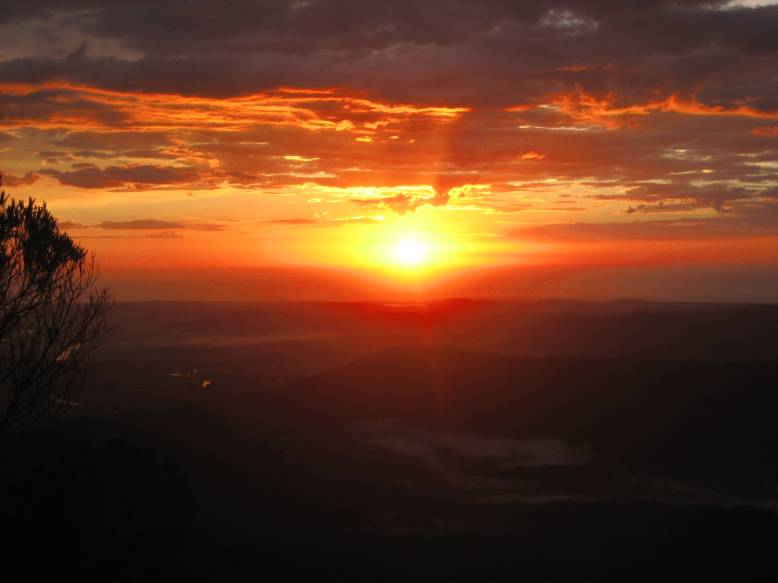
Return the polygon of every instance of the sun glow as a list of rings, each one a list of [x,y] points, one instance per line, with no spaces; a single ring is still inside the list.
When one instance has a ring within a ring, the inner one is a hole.
[[[427,259],[429,250],[427,245],[423,242],[415,238],[403,238],[393,245],[392,252],[392,258],[396,264],[405,267],[417,267],[424,264]]]

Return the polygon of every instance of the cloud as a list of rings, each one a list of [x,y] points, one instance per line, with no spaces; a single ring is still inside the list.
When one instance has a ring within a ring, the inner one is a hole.
[[[12,57],[0,65],[0,78],[15,82],[41,82],[66,79],[74,83],[122,89],[218,96],[250,94],[276,87],[361,87],[397,102],[440,102],[440,94],[455,102],[477,105],[495,104],[519,95],[536,104],[551,93],[581,89],[592,96],[617,95],[614,106],[646,102],[646,96],[698,94],[701,104],[733,106],[744,95],[753,96],[751,108],[768,111],[774,99],[774,81],[763,73],[774,69],[778,6],[748,8],[728,5],[724,0],[655,1],[651,2],[604,0],[533,0],[517,3],[495,1],[433,0],[395,4],[374,0],[323,0],[302,4],[273,0],[236,2],[216,10],[208,2],[175,0],[137,10],[123,0],[65,6],[52,0],[42,0],[26,10],[14,9],[2,15],[8,27],[35,29],[39,38],[61,36],[63,14],[74,28],[68,51],[47,53],[31,42],[1,48]],[[99,57],[92,48],[111,42],[115,49]]]
[[[100,152],[115,154],[136,150],[152,150],[171,147],[176,143],[168,133],[161,131],[136,131],[131,129],[119,130],[112,129],[105,131],[72,131],[60,139],[53,141],[56,146],[70,150]]]
[[[630,206],[626,211],[627,214],[643,213],[669,213],[693,211],[701,207],[699,204],[692,202],[672,202],[668,203],[663,201],[655,204],[643,204],[635,206],[636,207]]]
[[[182,235],[173,231],[161,231],[157,232],[147,233],[140,235],[80,235],[78,239],[181,239]]]
[[[42,169],[39,173],[56,178],[63,185],[89,189],[130,187],[131,188],[140,188],[163,185],[184,184],[199,181],[200,175],[195,169],[183,167],[167,167],[141,164],[135,165],[99,167],[95,165],[87,164],[73,170],[63,171],[52,169]]]
[[[114,230],[146,230],[169,229],[174,229],[182,227],[179,223],[149,219],[138,219],[140,220],[120,221],[104,221],[95,226],[103,229]]]
[[[607,195],[593,195],[600,200],[620,200],[638,202],[643,203],[634,207],[630,206],[626,209],[627,214],[638,213],[658,213],[691,211],[696,209],[709,207],[719,212],[724,212],[731,209],[732,202],[759,196],[760,192],[744,188],[720,183],[714,179],[710,184],[701,185],[694,184],[694,180],[682,180],[677,183],[673,182],[662,184],[639,185],[628,187],[623,194]]]
[[[334,226],[352,224],[376,224],[382,222],[380,218],[360,216],[338,217],[320,216],[315,219],[302,218],[277,219],[268,221],[270,224],[285,225],[304,226],[302,225],[323,227],[330,226]]]
[[[778,205],[773,205],[771,217],[745,214],[739,217],[720,219],[650,220],[619,223],[557,223],[522,227],[509,232],[510,237],[529,240],[553,242],[567,242],[571,243],[617,241],[702,241],[719,239],[761,236],[778,236]]]
[[[178,222],[165,221],[153,219],[137,219],[126,221],[104,221],[94,226],[95,227],[108,230],[179,230],[220,231],[224,229],[224,225],[216,223]]]
[[[210,97],[192,96],[181,93],[142,92],[136,88],[129,90],[108,90],[95,86],[54,81],[45,83],[0,83],[0,126],[68,127],[74,132],[60,143],[66,146],[93,149],[105,148],[106,144],[118,149],[159,146],[173,143],[163,132],[171,130],[199,129],[230,130],[248,129],[258,124],[295,126],[311,130],[350,130],[356,128],[374,130],[403,119],[421,119],[449,121],[468,111],[468,107],[387,102],[344,90],[298,89],[279,87],[233,97]],[[116,127],[124,127],[127,131],[117,132]]]
[[[764,126],[756,128],[752,131],[755,135],[766,136],[773,136],[778,137],[778,125],[774,126]]]
[[[138,8],[124,0],[72,4],[38,0],[10,6],[0,14],[0,128],[4,156],[12,145],[14,171],[25,177],[39,175],[82,190],[237,190],[248,196],[312,200],[311,212],[321,213],[341,203],[340,219],[298,219],[299,207],[272,211],[293,217],[274,221],[275,225],[333,225],[338,221],[374,221],[361,215],[368,208],[408,215],[423,207],[446,207],[506,220],[507,213],[559,213],[572,208],[617,221],[630,216],[706,219],[715,212],[743,222],[726,228],[761,233],[767,221],[776,221],[769,195],[778,184],[778,78],[778,5],[747,7],[723,0],[529,0],[525,2],[436,0],[389,3],[376,0],[321,0],[303,3],[240,0],[221,7],[205,1],[173,0]],[[687,228],[716,233],[708,222],[691,222]],[[467,184],[488,184],[488,189],[465,193]]]
[[[0,184],[11,188],[23,186],[28,186],[34,184],[39,179],[39,175],[34,172],[28,172],[21,176],[15,176],[7,172],[3,173],[0,173]]]
[[[86,228],[86,225],[77,222],[69,221],[58,221],[58,227],[63,230],[73,230]]]
[[[351,199],[351,203],[382,209],[389,209],[401,215],[412,212],[425,205],[438,206],[445,206],[451,198],[448,193],[434,195],[425,197],[421,196],[416,197],[402,193],[396,195],[377,198],[361,198]]]
[[[361,216],[353,216],[349,217],[334,218],[329,220],[329,224],[333,225],[356,224],[380,224],[383,220],[379,217],[380,218]]]
[[[291,218],[287,219],[276,219],[267,221],[272,224],[289,225],[311,225],[319,223],[316,219],[301,218]]]

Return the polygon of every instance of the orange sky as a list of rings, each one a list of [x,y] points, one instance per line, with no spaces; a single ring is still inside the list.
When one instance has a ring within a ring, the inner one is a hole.
[[[654,48],[632,53],[639,38],[619,36],[610,20],[628,18],[612,13],[558,8],[514,24],[538,33],[536,50],[553,49],[545,61],[533,52],[529,63],[511,65],[487,43],[487,27],[459,40],[429,42],[410,38],[353,55],[343,48],[340,62],[251,89],[251,67],[217,86],[215,77],[204,77],[201,90],[164,69],[183,54],[204,50],[196,39],[155,37],[149,22],[145,38],[128,28],[86,27],[75,16],[58,36],[33,41],[24,28],[56,23],[57,13],[12,15],[17,42],[0,47],[1,80],[0,148],[7,192],[46,200],[71,235],[96,252],[108,279],[120,283],[145,270],[191,273],[199,269],[312,269],[383,281],[389,288],[439,285],[473,271],[540,268],[580,270],[659,267],[726,270],[751,266],[771,277],[778,262],[778,116],[770,83],[745,82],[768,71],[772,52],[750,54],[741,66],[721,64],[693,82],[678,77],[694,48]],[[775,16],[772,3],[754,8],[731,3],[716,9],[730,20]],[[604,54],[590,42],[605,33],[626,49]],[[702,3],[691,15],[713,28],[720,18]],[[399,56],[428,64],[423,70],[409,64],[404,75],[387,64]],[[458,77],[454,71],[475,69],[494,66],[491,75]],[[337,48],[314,45],[311,59],[323,59]],[[411,245],[421,257],[407,262],[398,250]],[[439,93],[428,90],[433,70],[440,72]],[[251,55],[285,54],[286,48],[263,48]],[[96,7],[96,21],[118,16]],[[151,282],[145,296],[166,295]],[[278,18],[303,18],[304,7]],[[383,62],[383,68],[368,68],[365,58]],[[648,9],[630,15],[647,19],[655,15]],[[663,18],[689,18],[688,13],[666,13]],[[299,42],[318,43],[317,31]],[[252,65],[260,78],[269,65]],[[219,26],[219,14],[202,26]],[[342,41],[362,38],[352,30]],[[515,65],[515,85],[506,84]],[[565,52],[574,40],[581,50]],[[484,28],[492,15],[484,8]],[[669,60],[662,69],[657,54]]]

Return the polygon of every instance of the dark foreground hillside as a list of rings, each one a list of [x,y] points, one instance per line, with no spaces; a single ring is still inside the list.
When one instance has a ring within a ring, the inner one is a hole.
[[[119,312],[113,344],[106,347],[77,413],[64,426],[30,438],[3,452],[0,504],[6,562],[20,573],[16,580],[40,581],[65,572],[86,581],[408,581],[644,581],[775,580],[778,575],[778,355],[772,345],[777,332],[772,307],[660,306],[643,304],[511,306],[459,302],[423,308],[339,305],[260,307],[253,305],[132,306],[132,318]],[[677,350],[648,333],[626,340],[643,330],[667,328],[675,320],[680,338],[696,338],[698,345]],[[539,334],[555,320],[562,329],[546,329],[541,354],[528,357],[528,339],[513,346],[522,326]],[[624,342],[609,352],[598,321]],[[588,334],[597,358],[582,354]]]

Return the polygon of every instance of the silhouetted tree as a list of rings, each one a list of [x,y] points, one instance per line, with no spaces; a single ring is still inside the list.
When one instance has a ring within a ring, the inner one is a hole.
[[[57,227],[57,222],[46,206],[31,198],[26,202],[13,199],[0,190],[0,442],[26,430],[60,418],[74,404],[82,384],[84,360],[104,338],[106,311],[112,302],[108,290],[96,288],[98,273],[94,258]]]

